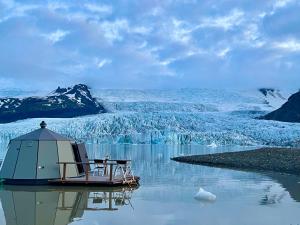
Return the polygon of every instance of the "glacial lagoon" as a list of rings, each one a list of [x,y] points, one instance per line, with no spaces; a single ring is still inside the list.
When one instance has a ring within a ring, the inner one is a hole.
[[[108,155],[112,158],[125,158],[133,160],[133,167],[135,174],[141,176],[141,184],[137,189],[131,188],[111,188],[33,187],[2,186],[0,193],[1,202],[0,217],[0,224],[15,225],[63,225],[70,224],[79,225],[126,224],[163,225],[170,224],[241,225],[263,225],[267,224],[282,225],[299,224],[300,218],[298,214],[300,205],[300,177],[270,173],[261,174],[178,163],[170,160],[172,156],[242,150],[249,149],[245,147],[230,147],[214,148],[205,146],[193,145],[138,145],[126,144],[112,145],[87,142],[88,153],[90,158],[102,158]],[[216,196],[216,201],[199,201],[194,198],[200,187]]]

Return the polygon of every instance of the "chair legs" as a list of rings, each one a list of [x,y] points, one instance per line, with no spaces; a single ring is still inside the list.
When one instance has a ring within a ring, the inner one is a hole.
[[[114,176],[118,176],[118,175],[122,177],[126,183],[127,182],[129,177],[130,180],[134,180],[134,176],[132,171],[130,165],[119,165],[115,168],[114,175]]]
[[[98,167],[94,168],[93,172],[93,176],[97,176],[96,175],[100,176],[104,176],[105,174],[104,175],[105,168],[103,167]]]
[[[114,171],[114,177],[118,176],[119,175],[123,177],[124,177],[125,172],[124,167],[123,165],[117,165]]]

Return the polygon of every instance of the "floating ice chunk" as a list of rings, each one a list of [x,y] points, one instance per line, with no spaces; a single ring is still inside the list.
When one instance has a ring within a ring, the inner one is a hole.
[[[212,144],[206,145],[209,147],[214,148],[218,147],[216,143],[214,142],[210,143]]]
[[[200,187],[198,192],[194,197],[196,200],[201,201],[210,202],[214,202],[216,199],[216,195],[213,194],[209,192],[204,190],[204,189]]]

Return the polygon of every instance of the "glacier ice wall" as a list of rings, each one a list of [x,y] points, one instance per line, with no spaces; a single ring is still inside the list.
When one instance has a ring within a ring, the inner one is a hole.
[[[49,128],[58,132],[74,138],[78,140],[89,140],[96,143],[122,143],[153,144],[157,143],[178,144],[229,145],[262,145],[295,146],[300,139],[300,124],[293,124],[259,120],[249,117],[244,117],[228,113],[212,112],[205,112],[201,113],[113,113],[69,119],[45,119],[49,125]],[[41,119],[32,119],[9,124],[0,125],[0,141],[7,143],[9,139],[37,128]]]
[[[203,90],[185,90],[169,91],[152,90],[148,91],[116,90],[101,90],[98,95],[109,109],[110,113],[66,119],[53,119],[45,118],[25,120],[7,124],[0,124],[0,147],[4,149],[9,140],[17,136],[38,128],[41,120],[46,120],[50,129],[76,139],[96,143],[121,143],[144,144],[197,144],[213,146],[237,145],[244,146],[270,145],[275,146],[297,146],[300,142],[300,124],[287,123],[259,120],[254,118],[274,109],[267,103],[263,96],[258,93]]]

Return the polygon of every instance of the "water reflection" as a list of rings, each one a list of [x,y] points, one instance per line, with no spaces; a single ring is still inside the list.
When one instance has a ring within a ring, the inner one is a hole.
[[[255,191],[255,188],[261,187],[263,190],[263,196],[257,196],[259,204],[266,205],[280,203],[287,193],[295,202],[300,202],[300,177],[291,175],[276,173],[268,173],[250,172],[201,166],[178,163],[170,160],[171,157],[181,155],[204,154],[208,154],[220,152],[225,152],[254,149],[253,147],[227,146],[212,148],[206,146],[192,145],[112,145],[88,143],[88,153],[91,158],[103,157],[109,155],[113,158],[127,158],[133,160],[133,168],[136,174],[141,175],[141,184],[147,186],[151,185],[155,186],[162,185],[177,187],[183,191],[194,188],[191,192],[195,193],[202,184],[210,187],[214,193],[223,192],[220,188],[229,188],[232,192],[244,195],[246,192]],[[166,199],[168,195],[164,195],[160,198]],[[188,187],[182,184],[189,184]],[[149,198],[155,197],[151,195]]]
[[[282,188],[279,192],[278,190],[273,191],[274,187],[274,185],[270,185],[265,189],[266,193],[262,198],[260,201],[260,205],[271,205],[280,204],[286,195],[287,193]]]
[[[36,187],[4,186],[4,190],[0,191],[0,198],[6,221],[6,225],[66,225],[83,216],[84,212],[91,211],[115,211],[122,207],[133,207],[130,200],[134,190],[131,188],[109,188],[104,189],[102,188],[92,189],[63,187]]]
[[[300,177],[295,175],[282,174],[278,173],[271,173],[267,175],[280,185],[281,189],[282,188],[289,193],[290,196],[294,201],[299,202],[300,202]],[[280,200],[284,197],[284,193],[283,193],[276,195],[277,200],[274,202],[280,202]],[[268,197],[269,199],[271,198],[269,197]]]
[[[122,224],[143,225],[189,224],[193,225],[200,224],[213,225],[217,224],[228,225],[248,225],[252,224],[261,225],[269,224],[278,225],[300,223],[298,214],[300,198],[300,178],[295,176],[269,173],[263,174],[178,163],[170,160],[171,157],[179,155],[196,154],[240,150],[242,148],[209,148],[200,146],[134,145],[102,145],[90,143],[88,147],[88,153],[91,158],[102,158],[109,154],[112,158],[124,158],[133,160],[133,167],[135,174],[141,176],[141,186],[135,191],[115,190],[111,191],[103,189],[74,189],[70,187],[61,189],[50,188],[44,189],[22,189],[15,187],[4,187],[0,194],[3,209],[0,210],[0,224],[6,224],[2,216],[4,211],[7,225],[37,225],[60,224],[65,225],[73,221],[72,225],[98,225],[103,224],[118,225]],[[213,204],[195,200],[195,196],[200,187],[216,196],[216,200]]]

